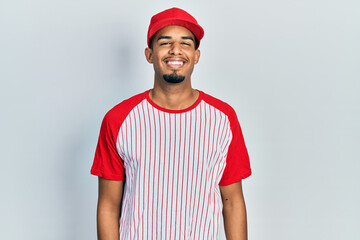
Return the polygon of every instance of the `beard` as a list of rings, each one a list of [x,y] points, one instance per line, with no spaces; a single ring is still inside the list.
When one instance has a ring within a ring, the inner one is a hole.
[[[185,80],[185,76],[176,75],[178,74],[175,72],[171,74],[164,74],[163,77],[166,82],[171,83],[175,83],[173,84],[180,83]]]

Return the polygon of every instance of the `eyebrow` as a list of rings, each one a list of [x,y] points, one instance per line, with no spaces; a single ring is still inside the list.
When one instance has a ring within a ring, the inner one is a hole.
[[[184,36],[183,38],[182,36],[182,39],[187,40],[193,40],[191,41],[195,42],[193,38],[191,37]]]
[[[162,39],[171,39],[171,37],[169,36],[161,36],[156,40],[158,41]]]
[[[162,39],[172,39],[172,37],[170,36],[161,36],[156,40],[158,41]],[[180,38],[183,38],[181,39],[187,40],[191,40],[195,43],[194,39],[192,37],[186,36],[184,36]]]

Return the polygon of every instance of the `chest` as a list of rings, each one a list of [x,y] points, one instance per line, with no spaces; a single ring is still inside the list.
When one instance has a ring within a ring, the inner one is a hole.
[[[139,164],[150,159],[161,162],[166,161],[177,161],[191,158],[208,165],[215,164],[219,158],[223,158],[232,136],[227,118],[224,114],[208,105],[202,104],[190,111],[182,113],[167,113],[154,108],[150,105],[142,104],[133,109],[125,119],[119,131],[117,142],[118,152],[126,164]]]

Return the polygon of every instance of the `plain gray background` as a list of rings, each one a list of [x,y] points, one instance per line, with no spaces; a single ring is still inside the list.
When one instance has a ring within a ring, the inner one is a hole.
[[[196,17],[205,30],[205,36],[200,47],[202,55],[193,75],[193,86],[227,102],[235,108],[242,127],[254,174],[243,182],[248,212],[249,240],[270,240],[337,239],[360,240],[359,226],[360,204],[359,170],[360,116],[360,46],[359,0],[321,0],[189,1],[157,1],[31,0],[0,0],[0,101],[1,113],[0,136],[1,156],[0,239],[33,240],[96,239],[96,227],[95,214],[97,198],[97,178],[89,175],[102,117],[112,106],[133,95],[151,88],[153,83],[153,68],[145,61],[146,33],[151,16],[159,11],[175,6],[185,9]],[[220,238],[225,239],[223,229]]]

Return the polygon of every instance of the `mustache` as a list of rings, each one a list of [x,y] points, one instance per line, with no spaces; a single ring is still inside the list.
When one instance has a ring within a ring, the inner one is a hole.
[[[188,59],[184,57],[180,57],[168,56],[170,57],[166,57],[162,60],[164,61],[177,59],[178,60],[183,60],[184,62],[188,62]]]

